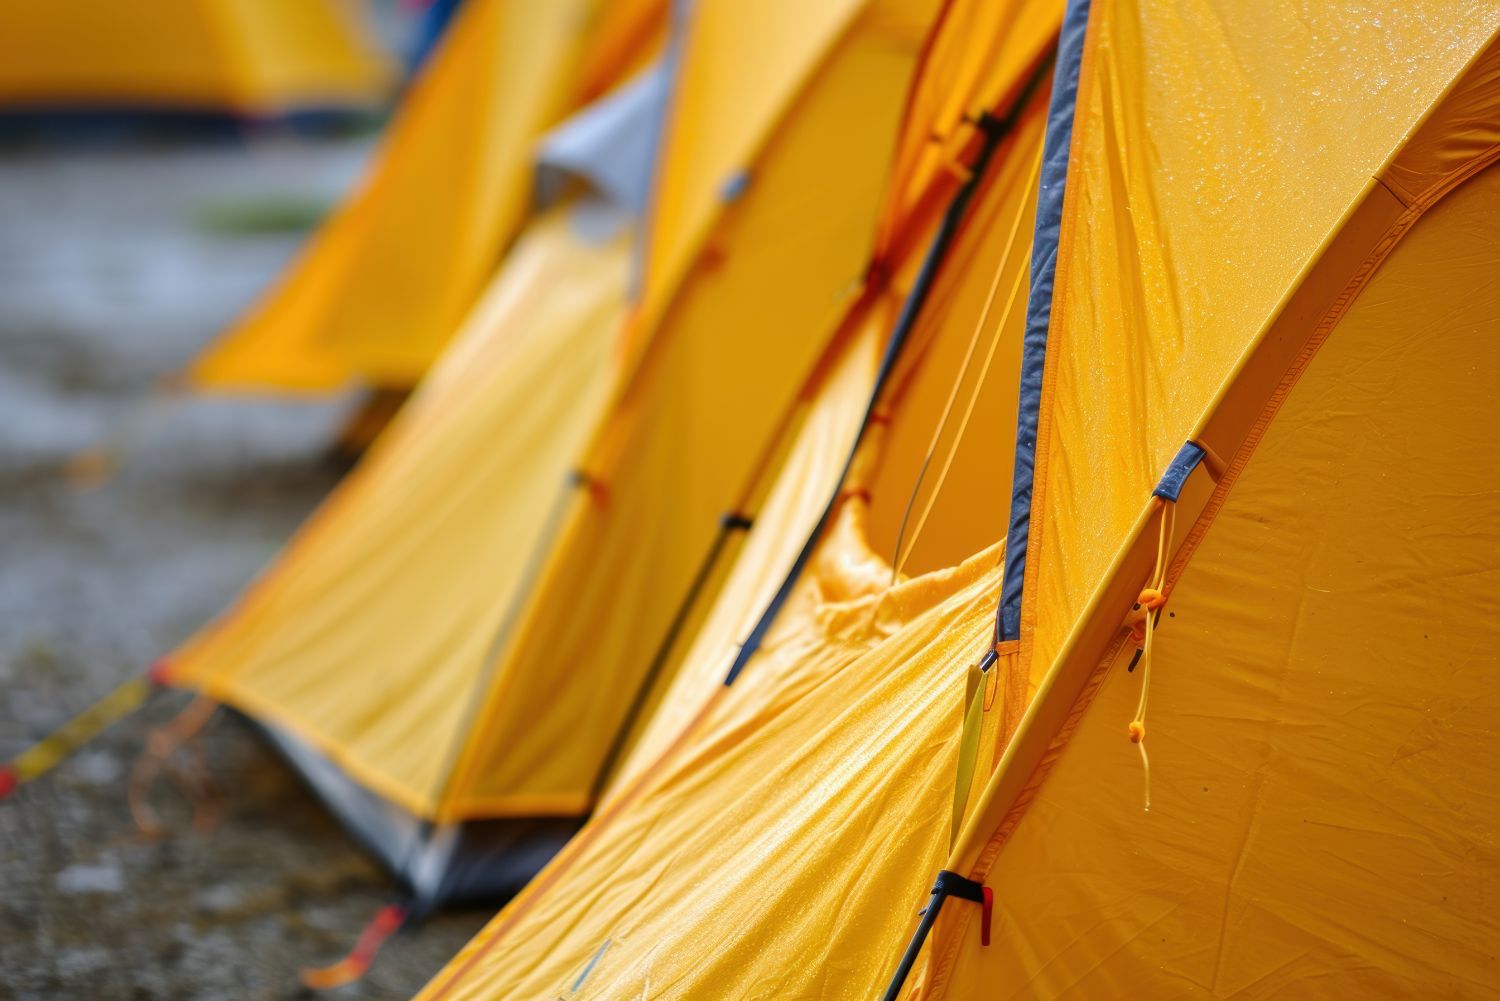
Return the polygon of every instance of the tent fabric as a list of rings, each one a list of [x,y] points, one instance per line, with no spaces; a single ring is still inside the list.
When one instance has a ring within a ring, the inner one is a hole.
[[[715,607],[651,725],[595,815],[561,854],[420,995],[427,1001],[488,997],[869,997],[879,988],[885,958],[907,928],[907,913],[889,903],[928,880],[920,865],[942,857],[948,842],[966,667],[988,643],[999,580],[997,544],[955,564],[943,561],[948,543],[931,554],[937,567],[896,581],[885,557],[949,388],[964,366],[977,324],[1002,359],[974,389],[981,397],[1013,380],[1023,326],[1019,296],[1028,257],[1032,196],[1046,96],[1039,95],[993,166],[928,303],[847,480],[835,518],[775,627],[732,688],[721,683],[741,637],[778,584],[800,543],[790,524],[811,527],[828,495],[805,484],[843,471],[842,450],[864,413],[876,347],[896,315],[894,302],[877,307],[828,379]],[[968,442],[958,480],[989,473],[988,489],[955,493],[967,503],[951,514],[976,537],[1001,531],[1007,471],[979,441]],[[1001,719],[1021,708],[995,692],[981,754],[993,755]],[[992,406],[1013,415],[1015,397],[1000,390]]]
[[[1152,691],[1152,810],[1141,812],[1139,762],[1123,736],[1139,687],[1120,661],[1111,665],[1057,762],[1011,830],[985,878],[997,891],[991,945],[978,947],[971,928],[941,997],[1016,997],[1492,997],[1500,926],[1483,890],[1500,864],[1495,676],[1500,646],[1500,455],[1487,429],[1493,417],[1495,232],[1500,225],[1500,174],[1490,168],[1435,205],[1379,267],[1291,392],[1174,584],[1168,618],[1157,632]]]
[[[1143,1],[1090,5],[1089,36],[1078,87],[1077,127],[1072,142],[1036,439],[1036,470],[1018,623],[1023,659],[1035,682],[1050,666],[1083,606],[1094,592],[1151,487],[1307,259],[1494,29],[1495,11],[1458,3],[1416,3],[1366,25],[1341,8],[1326,7],[1307,15],[1214,3],[1192,7]]]
[[[437,51],[412,86],[365,181],[318,232],[279,282],[189,368],[188,379],[197,389],[328,392],[357,379],[380,386],[410,387],[436,358],[478,296],[529,213],[534,142],[545,129],[636,70],[656,47],[665,0],[567,0],[538,4],[519,0],[473,0],[460,11]]]
[[[1468,424],[1485,403],[1472,374],[1482,368],[1488,237],[1494,222],[1493,164],[1500,155],[1500,14],[1441,4],[1374,22],[1331,11],[1310,21],[1216,12],[1225,28],[1180,39],[1176,8],[1094,1],[1085,45],[1047,351],[1037,483],[1052,496],[1033,505],[1020,643],[1036,693],[944,867],[992,887],[997,925],[988,947],[979,945],[976,908],[958,907],[939,918],[915,995],[965,997],[981,986],[1020,998],[1127,993],[1256,997],[1492,995],[1476,960],[1498,941],[1487,912],[1458,894],[1436,906],[1449,877],[1468,885],[1493,863],[1494,800],[1480,795],[1492,731],[1433,706],[1481,706],[1494,548],[1470,513],[1495,502],[1496,486]],[[1151,693],[1150,812],[1142,813],[1144,768],[1125,728],[1145,682],[1129,666],[1128,615],[1157,565],[1171,609],[1160,625]],[[1184,485],[1162,559],[1156,555],[1167,509],[1152,487],[1185,440],[1204,451]],[[1134,167],[1131,121],[1149,130],[1162,154]],[[1194,90],[1209,126],[1161,116]],[[1250,171],[1219,176],[1237,141]],[[1423,733],[1411,764],[1392,746]],[[1361,143],[1325,144],[1331,122]],[[1454,597],[1440,612],[1417,597],[1437,591]],[[1215,40],[1200,66],[1184,56],[1206,38]],[[1306,151],[1285,161],[1261,162],[1265,149]],[[1443,648],[1445,635],[1463,636],[1461,657]],[[1263,241],[1230,240],[1224,222]],[[1297,75],[1298,93],[1275,93]]]
[[[148,109],[223,112],[254,117],[372,105],[383,97],[394,79],[391,61],[375,47],[359,4],[345,0],[142,0],[132,3],[92,0],[51,3],[0,0],[0,109],[33,111],[60,110]]]
[[[373,790],[417,816],[433,815],[500,623],[524,581],[527,553],[566,489],[570,465],[603,406],[610,377],[610,344],[625,311],[625,285],[631,246],[628,230],[602,246],[578,237],[564,203],[529,229],[447,353],[372,452],[296,537],[285,554],[234,608],[170,657],[172,682],[197,687],[223,701],[295,732]]]
[[[743,637],[753,628],[755,616],[771,599],[819,516],[828,497],[837,489],[844,462],[858,434],[863,408],[875,375],[877,343],[892,321],[889,309],[871,309],[853,342],[845,349],[826,383],[820,382],[791,449],[711,610],[696,633],[682,664],[647,717],[643,733],[632,743],[629,757],[611,778],[610,790],[626,787],[632,778],[661,756],[719,687]]]

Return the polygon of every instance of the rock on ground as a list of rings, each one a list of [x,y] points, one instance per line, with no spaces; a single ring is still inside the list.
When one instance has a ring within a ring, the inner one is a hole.
[[[197,144],[0,148],[0,759],[9,758],[166,651],[226,605],[336,480],[323,452],[349,401],[200,400],[167,408],[145,425],[118,477],[94,491],[79,491],[62,476],[65,460],[138,412],[153,379],[182,365],[267,284],[297,246],[296,235],[218,235],[194,226],[195,213],[214,200],[276,196],[331,198],[354,177],[370,143],[282,136]],[[242,726],[220,719],[203,738],[208,761],[227,798],[213,831],[195,830],[188,807],[163,787],[155,802],[175,834],[153,841],[138,833],[127,808],[124,785],[146,734],[185,704],[181,695],[167,695],[105,734],[85,752],[0,805],[0,998],[278,998],[298,996],[296,970],[339,957],[391,890],[388,880],[356,850],[290,774]],[[447,914],[390,943],[366,982],[334,993],[337,998],[408,998],[479,928],[487,914]]]

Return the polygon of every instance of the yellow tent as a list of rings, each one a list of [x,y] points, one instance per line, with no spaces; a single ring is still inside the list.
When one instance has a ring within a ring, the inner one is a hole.
[[[197,111],[225,111],[246,116],[268,116],[297,111],[372,104],[383,96],[392,78],[392,66],[374,47],[357,5],[346,0],[64,0],[55,2],[0,0],[0,110],[151,108]]]
[[[464,6],[405,99],[368,178],[319,231],[279,283],[190,367],[187,381],[198,389],[328,391],[355,379],[381,387],[411,387],[457,329],[529,213],[533,145],[541,132],[636,70],[656,47],[666,0],[472,0]]]
[[[862,997],[877,993],[887,957],[908,930],[907,911],[884,902],[919,892],[949,844],[967,668],[989,637],[998,590],[997,549],[1009,480],[985,435],[961,432],[1014,420],[1032,203],[1046,104],[1038,63],[1057,27],[1060,4],[950,3],[910,102],[905,134],[915,136],[893,174],[927,186],[975,171],[978,185],[958,197],[928,259],[941,264],[926,287],[899,253],[880,261],[906,277],[849,311],[846,338],[813,397],[807,418],[712,611],[650,725],[590,821],[561,853],[429,987],[423,998],[550,997]],[[906,213],[943,202],[904,185],[889,196],[882,231],[906,235],[886,245],[920,252],[932,220]],[[740,646],[778,594],[808,532],[824,524],[758,647],[746,658]],[[985,732],[990,749],[1009,698],[995,691]],[[894,325],[898,351],[880,380],[875,358]],[[931,471],[902,533],[903,517],[923,467]],[[896,319],[902,291],[913,288],[912,306]],[[977,163],[986,133],[1000,144]],[[854,439],[863,438],[852,464],[844,466]]]
[[[530,229],[481,310],[391,434],[240,604],[166,661],[168,678],[247,711],[283,745],[357,828],[382,827],[385,859],[425,902],[462,891],[443,882],[449,861],[523,838],[550,851],[589,809],[669,649],[675,626],[736,524],[720,524],[771,461],[799,394],[865,267],[902,104],[927,25],[908,7],[848,4],[852,11],[785,70],[805,80],[771,116],[739,115],[761,93],[731,89],[721,98],[720,117],[763,133],[744,165],[754,178],[718,209],[704,249],[641,351],[608,350],[623,303],[626,234],[615,234],[607,251],[581,246],[581,204]],[[723,64],[724,19],[777,17],[785,34],[803,40],[820,7],[799,2],[750,10],[728,0],[700,3],[677,45],[675,94]],[[717,166],[693,153],[696,125],[673,111],[655,188]],[[490,860],[507,879],[536,864],[536,850]],[[555,135],[541,146],[565,167],[573,142]],[[601,168],[585,178],[596,190],[619,191],[619,178]],[[785,317],[763,293],[780,288]],[[717,24],[720,33],[701,39],[702,24]],[[480,838],[471,852],[450,839]],[[651,90],[649,73],[630,88]],[[602,151],[618,160],[617,139]]]
[[[983,907],[960,900],[945,906],[921,965],[922,997],[1494,997],[1500,924],[1485,892],[1500,863],[1499,731],[1493,681],[1500,647],[1500,455],[1493,444],[1497,244],[1500,222],[1500,11],[1461,3],[1423,3],[1375,12],[1177,5],[1146,0],[1073,2],[1065,34],[1037,243],[1051,236],[1033,287],[1019,453],[1001,629],[1036,694],[946,865],[957,893],[993,899],[987,937]]]

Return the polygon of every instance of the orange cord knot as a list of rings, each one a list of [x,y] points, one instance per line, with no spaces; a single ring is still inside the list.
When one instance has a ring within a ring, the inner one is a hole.
[[[1137,744],[1141,743],[1145,738],[1145,725],[1142,720],[1136,719],[1129,723],[1128,728],[1128,732],[1131,742]]]
[[[1125,623],[1129,630],[1129,638],[1132,645],[1137,648],[1143,647],[1145,641],[1146,623],[1152,612],[1160,608],[1165,603],[1166,597],[1162,591],[1153,587],[1147,587],[1141,591],[1134,606],[1126,618]]]

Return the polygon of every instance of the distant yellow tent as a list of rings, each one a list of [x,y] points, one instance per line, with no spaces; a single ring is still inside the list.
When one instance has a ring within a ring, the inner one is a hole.
[[[536,823],[525,834],[471,826],[458,834],[439,830],[430,851],[414,847],[420,820],[434,817],[456,755],[468,739],[475,692],[482,689],[499,628],[531,571],[526,556],[545,533],[573,462],[598,420],[616,369],[613,347],[626,311],[634,212],[644,197],[608,183],[634,155],[639,180],[649,175],[650,143],[632,150],[619,141],[619,130],[642,132],[664,100],[664,77],[657,71],[586,111],[543,144],[573,153],[574,185],[528,227],[444,356],[366,459],[306,525],[281,559],[226,616],[172,656],[172,681],[194,686],[247,712],[304,772],[325,799],[425,902],[497,895],[525,878],[572,829],[572,821]]]
[[[893,176],[911,179],[889,195],[883,229],[903,251],[880,260],[906,277],[849,311],[847,337],[814,396],[796,443],[683,667],[595,815],[551,865],[427,988],[423,998],[860,997],[877,993],[887,957],[909,928],[905,909],[866,904],[918,893],[949,844],[967,671],[993,629],[998,553],[1010,477],[985,433],[960,433],[1014,421],[1031,216],[1046,104],[1040,63],[1057,28],[1060,4],[952,4],[931,42],[904,132],[926,140],[904,145]],[[923,286],[911,269],[943,201],[920,191],[973,169],[978,185],[950,217],[961,222],[931,259],[941,263],[871,407],[877,355],[895,325],[903,292]],[[824,524],[769,630],[748,657],[741,651],[820,519]],[[1011,695],[995,692],[977,757],[991,751]],[[900,528],[922,468],[931,470],[912,510],[932,509],[923,531]],[[998,143],[988,164],[974,160],[988,133]],[[847,472],[844,463],[863,426],[862,441]]]
[[[666,0],[469,0],[405,98],[368,178],[323,227],[273,290],[188,368],[189,385],[204,390],[330,391],[356,380],[375,386],[405,389],[413,385],[456,331],[529,214],[533,145],[544,130],[639,69],[658,45]]]
[[[247,711],[310,773],[327,774],[345,813],[392,832],[386,861],[427,900],[455,892],[430,876],[456,857],[450,838],[483,838],[489,855],[498,839],[541,841],[547,852],[585,816],[658,675],[665,681],[675,621],[736,531],[732,516],[780,451],[777,441],[865,269],[904,100],[928,24],[904,7],[853,11],[784,70],[804,82],[758,118],[738,112],[761,93],[730,88],[720,99],[720,116],[759,133],[702,234],[709,241],[647,339],[622,341],[626,234],[597,250],[580,245],[592,205],[648,205],[615,175],[626,138],[646,129],[607,111],[665,78],[648,73],[588,112],[606,142],[595,170],[574,174],[609,197],[575,204],[528,229],[481,311],[384,442],[240,605],[168,659],[169,678]],[[680,42],[674,94],[722,65],[735,35],[723,21],[777,16],[782,31],[802,41],[820,7],[800,2],[754,9],[718,0],[698,4]],[[654,189],[720,166],[694,155],[695,124],[677,118],[673,104]],[[564,167],[574,146],[566,135],[553,135],[540,148]],[[496,860],[523,872],[542,848]],[[661,87],[640,114],[667,102]]]
[[[0,110],[103,109],[128,108],[223,112],[252,116],[375,104],[393,81],[393,65],[374,46],[359,4],[345,0],[63,0],[56,2],[0,0]]]

